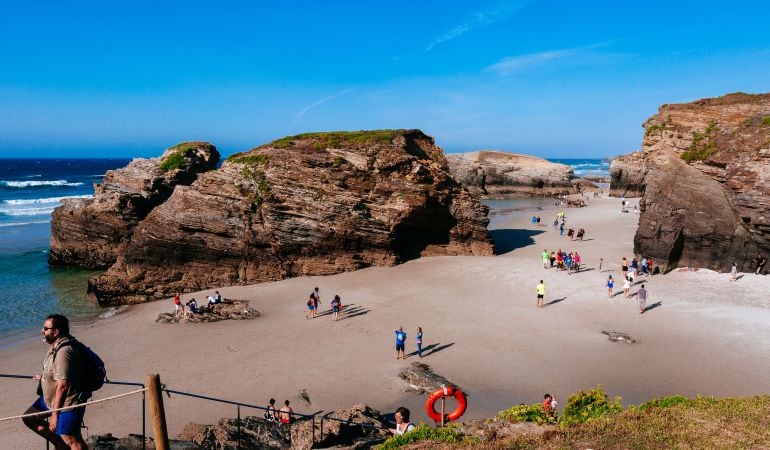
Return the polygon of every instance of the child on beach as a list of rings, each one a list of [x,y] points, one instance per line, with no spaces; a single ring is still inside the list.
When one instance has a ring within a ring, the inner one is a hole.
[[[341,306],[341,300],[339,296],[340,295],[335,295],[332,301],[331,300],[331,304],[333,315],[333,321],[337,321],[339,318],[339,314]]]
[[[422,359],[422,341],[423,333],[421,327],[418,327],[417,330],[416,337],[416,341],[418,357]]]
[[[623,288],[624,298],[628,298],[631,285],[631,284],[628,277],[626,277],[623,284]]]
[[[608,287],[608,298],[612,298],[613,294],[614,281],[612,275],[609,275],[606,284],[607,289]]]
[[[731,281],[737,281],[737,264],[735,263],[733,263],[731,270]]]
[[[313,295],[311,294],[307,302],[307,307],[308,311],[306,315],[306,319],[308,319],[316,316],[315,311],[315,305]]]

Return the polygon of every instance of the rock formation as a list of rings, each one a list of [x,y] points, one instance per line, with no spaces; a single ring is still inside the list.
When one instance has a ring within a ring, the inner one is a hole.
[[[444,155],[432,138],[417,130],[386,130],[366,132],[311,133],[284,138],[228,158],[218,170],[201,173],[190,186],[178,184],[168,199],[153,209],[134,227],[130,238],[107,273],[90,279],[88,297],[101,305],[136,303],[164,298],[176,291],[187,292],[211,287],[272,281],[299,275],[327,275],[374,265],[391,265],[420,256],[441,255],[491,255],[494,249],[486,229],[488,209],[449,175]]]
[[[572,167],[563,164],[553,163],[537,157],[506,152],[485,150],[476,152],[452,154],[446,155],[450,173],[472,191],[491,197],[516,196],[553,196],[576,193],[583,189],[595,189],[595,185],[575,179]]]
[[[644,125],[645,133],[642,150],[614,161],[611,167],[612,181],[611,191],[615,194],[642,195],[639,226],[635,239],[635,253],[653,257],[665,272],[679,266],[703,267],[727,272],[735,261],[740,270],[749,270],[758,250],[767,256],[770,251],[770,118],[770,94],[755,95],[736,93],[717,98],[705,99],[686,104],[663,105]]]
[[[160,158],[134,160],[125,168],[107,172],[102,183],[96,185],[93,199],[67,199],[53,212],[51,226],[51,246],[48,263],[53,266],[75,266],[87,268],[107,268],[116,261],[118,253],[130,237],[134,228],[152,209],[166,200],[171,194],[176,185],[187,185],[193,182],[199,173],[215,168],[219,160],[219,154],[213,145],[201,142],[185,142],[166,150]]]

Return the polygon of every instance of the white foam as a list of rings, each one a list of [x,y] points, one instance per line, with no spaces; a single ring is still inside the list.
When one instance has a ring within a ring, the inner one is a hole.
[[[53,211],[57,205],[51,205],[43,207],[21,208],[0,208],[0,213],[9,216],[29,216],[46,215],[50,215]]]
[[[38,221],[20,222],[0,223],[0,228],[5,227],[10,227],[23,226],[37,224],[41,224],[48,223],[51,221],[49,220],[45,220],[43,221]]]
[[[120,307],[113,307],[109,308],[109,310],[99,315],[100,320],[101,319],[105,319],[121,313],[127,309],[129,307],[126,305],[124,305]]]
[[[81,195],[77,196],[69,196],[55,197],[32,199],[18,199],[6,200],[2,202],[3,204],[14,205],[42,204],[51,203],[58,203],[65,199],[86,198],[93,198],[93,195]]]
[[[69,182],[66,180],[35,181],[12,181],[0,180],[0,186],[19,188],[35,187],[42,186],[81,186],[85,183],[79,182]]]

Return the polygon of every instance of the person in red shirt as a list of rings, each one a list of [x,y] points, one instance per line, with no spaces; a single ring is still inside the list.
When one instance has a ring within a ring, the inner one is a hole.
[[[550,418],[555,417],[556,413],[556,401],[550,394],[546,393],[544,396],[544,400],[542,405],[544,413]]]

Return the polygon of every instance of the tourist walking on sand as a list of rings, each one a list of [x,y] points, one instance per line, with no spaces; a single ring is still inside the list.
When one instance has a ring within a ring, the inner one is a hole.
[[[541,255],[542,256],[543,268],[546,269],[548,268],[549,258],[549,251],[548,253],[547,249],[544,249]]]
[[[612,298],[613,294],[614,282],[612,275],[608,275],[608,280],[607,278],[606,286],[608,289],[608,298]]]
[[[180,296],[179,292],[176,292],[174,298],[175,312],[174,314],[175,318],[181,316],[184,318],[184,307],[181,303]]]
[[[402,327],[393,330],[395,334],[396,352],[396,360],[401,359],[406,357],[404,352],[405,348],[405,343],[407,336]]]
[[[39,381],[38,398],[24,413],[27,414],[47,411],[80,404],[87,401],[92,393],[83,390],[86,373],[84,373],[85,359],[83,352],[76,348],[77,342],[69,333],[69,321],[64,315],[52,314],[45,319],[42,329],[43,340],[51,346],[43,362],[43,373],[35,375],[33,379]],[[81,425],[85,411],[85,406],[74,409],[37,416],[24,418],[23,421],[27,427],[54,445],[55,449],[88,449],[81,433]]]
[[[621,267],[622,275],[625,277],[629,268],[629,264],[626,258],[624,256],[621,261]]]
[[[564,224],[564,222],[561,222],[563,223],[559,226],[560,236],[563,236],[565,227]]]
[[[341,306],[341,300],[339,296],[340,295],[335,295],[332,301],[331,300],[331,304],[333,315],[333,321],[337,321],[339,318],[339,314]]]
[[[417,326],[416,341],[418,357],[422,359],[422,341],[423,335],[422,328]]]
[[[555,252],[552,251],[550,254],[549,258],[550,264],[550,268],[553,268],[556,260],[556,256]]]
[[[320,295],[319,288],[315,287],[311,295],[314,304],[313,317],[316,317],[317,315],[320,303]]]
[[[558,228],[558,219],[554,219],[553,226],[554,230],[557,230]]]
[[[648,273],[649,267],[649,263],[647,257],[643,257],[641,263],[641,270],[642,274],[646,276]]]
[[[731,281],[737,281],[737,264],[735,263],[732,264],[731,273]]]
[[[628,298],[631,285],[631,284],[628,277],[624,278],[623,287],[624,298]]]
[[[603,258],[600,258],[599,268],[600,272],[602,270],[603,262],[604,261]]]
[[[306,303],[308,311],[306,315],[306,319],[312,318],[316,316],[315,313],[315,302],[312,293],[311,294],[309,298]]]
[[[264,417],[266,421],[274,423],[279,421],[276,413],[275,404],[275,399],[271,398],[268,404],[264,413]]]
[[[761,274],[762,271],[766,263],[766,259],[760,254],[762,253],[758,253],[756,258],[754,260],[755,266],[756,264],[756,269],[755,274]]]
[[[575,251],[573,258],[573,269],[575,273],[579,272],[580,265],[582,260],[581,261],[581,256],[576,252]]]
[[[646,308],[646,303],[648,296],[648,292],[645,288],[645,286],[643,283],[637,294],[638,295],[640,310],[640,314],[644,313]]]
[[[537,297],[537,301],[536,305],[538,308],[542,308],[544,306],[543,301],[544,303],[544,296],[546,289],[546,287],[543,280],[540,280],[540,282],[537,286],[536,289]]]
[[[279,417],[281,425],[287,425],[291,424],[293,417],[293,410],[290,406],[290,401],[285,399],[284,405],[279,411]]]

